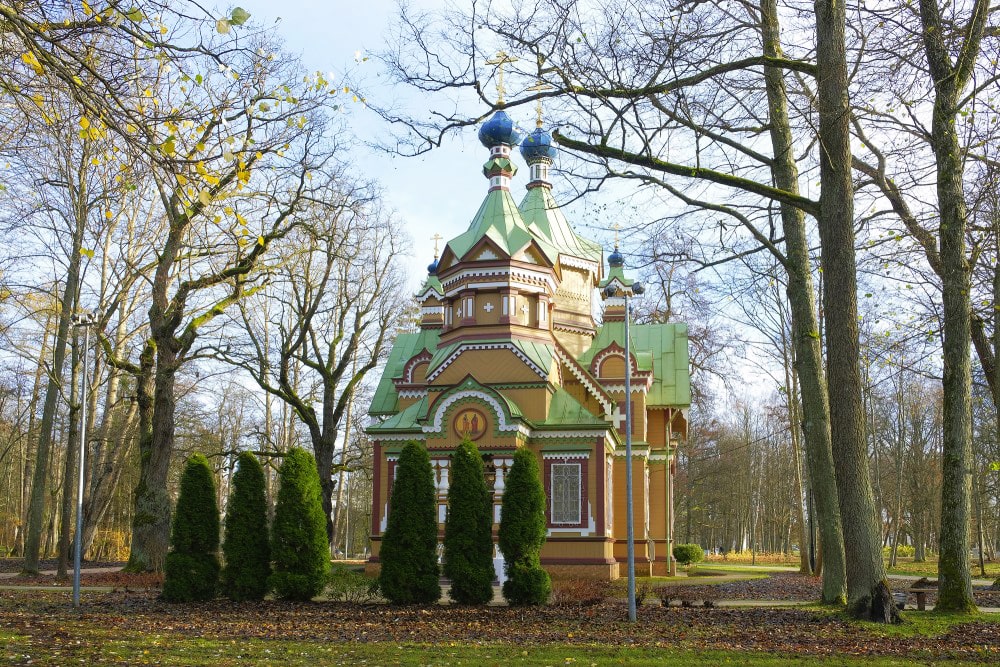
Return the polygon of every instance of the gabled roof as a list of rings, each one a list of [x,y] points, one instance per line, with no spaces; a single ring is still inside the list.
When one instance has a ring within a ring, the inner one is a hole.
[[[635,357],[638,371],[653,370],[653,381],[647,395],[647,406],[689,406],[691,401],[687,325],[682,323],[668,324],[630,325],[630,353]],[[591,347],[577,359],[582,365],[587,368],[598,353],[614,345],[624,348],[624,321],[607,322],[600,327]]]
[[[554,344],[515,338],[499,338],[484,340],[462,341],[443,346],[435,351],[427,370],[428,379],[441,372],[456,359],[458,355],[465,349],[471,350],[509,347],[520,357],[534,367],[541,377],[545,377],[548,373],[555,355]]]
[[[534,241],[554,265],[559,252],[548,240],[529,231],[516,204],[508,191],[504,189],[497,189],[489,192],[466,231],[448,242],[445,249],[454,255],[454,261],[460,261],[482,238],[488,238],[510,258]]]
[[[530,188],[518,207],[525,224],[532,232],[541,237],[557,248],[560,254],[569,255],[601,264],[603,253],[600,245],[577,235],[572,229],[547,186]]]
[[[398,335],[393,345],[381,377],[375,391],[369,411],[369,415],[385,415],[395,413],[397,408],[398,395],[392,379],[401,377],[406,364],[410,359],[425,349],[432,352],[437,349],[439,334],[439,329],[426,329],[413,333],[406,333]]]

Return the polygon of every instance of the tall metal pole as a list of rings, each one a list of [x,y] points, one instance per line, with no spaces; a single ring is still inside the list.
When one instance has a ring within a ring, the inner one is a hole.
[[[626,458],[626,497],[627,519],[627,566],[628,604],[629,620],[634,623],[637,617],[636,607],[635,561],[634,538],[633,484],[632,473],[632,416],[631,383],[630,330],[630,306],[628,293],[623,290],[625,305],[625,320],[624,324],[625,340],[624,344],[625,366],[625,400]]]
[[[74,608],[78,608],[80,603],[80,583],[82,552],[83,524],[83,503],[85,479],[85,465],[87,426],[87,409],[89,334],[90,327],[95,323],[92,313],[84,313],[73,323],[84,328],[83,371],[81,401],[81,417],[79,455],[78,485],[74,563],[74,570],[72,602]]]

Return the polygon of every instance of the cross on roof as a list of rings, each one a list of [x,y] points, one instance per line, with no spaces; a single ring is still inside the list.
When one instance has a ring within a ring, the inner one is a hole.
[[[431,238],[434,242],[434,258],[437,259],[439,252],[439,241],[444,239],[439,233],[435,233]]]
[[[620,223],[616,222],[612,225],[612,229],[614,232],[614,248],[617,250],[619,246],[619,231],[621,228]]]
[[[497,105],[503,104],[505,91],[504,84],[504,65],[515,62],[519,59],[510,55],[503,51],[498,51],[495,57],[486,61],[486,65],[497,65],[497,82],[496,84],[498,96]]]
[[[540,128],[543,126],[543,116],[542,99],[540,96],[536,101],[536,126]],[[542,92],[553,88],[551,85],[544,83],[540,78],[535,85],[526,89],[526,92]]]

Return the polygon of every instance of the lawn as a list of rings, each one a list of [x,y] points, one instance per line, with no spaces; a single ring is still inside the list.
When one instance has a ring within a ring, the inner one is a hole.
[[[342,664],[394,665],[689,665],[693,664],[796,665],[805,663],[822,665],[995,664],[1000,658],[1000,616],[965,616],[907,613],[907,625],[888,628],[849,620],[842,613],[817,607],[789,609],[671,608],[643,605],[636,624],[627,623],[624,602],[614,599],[599,605],[534,608],[437,606],[394,607],[383,604],[356,605],[330,602],[294,603],[270,600],[258,603],[234,603],[223,600],[184,605],[163,603],[150,591],[85,592],[81,611],[70,608],[68,591],[0,590],[0,664],[64,665],[68,664],[253,665],[276,664],[316,666]]]
[[[888,574],[920,576],[925,576],[931,578],[936,578],[938,573],[938,563],[936,557],[932,557],[923,562],[916,563],[910,558],[898,558],[896,567],[888,569]],[[982,577],[978,561],[973,561],[970,566],[973,578],[980,578],[993,579],[1000,578],[1000,562],[986,562],[986,577]]]
[[[42,648],[32,644],[30,637],[0,631],[0,659],[7,664],[62,665],[70,663],[97,664],[188,666],[284,665],[307,667],[322,665],[591,665],[627,665],[657,667],[682,667],[695,664],[716,665],[728,664],[767,667],[783,667],[803,664],[803,657],[738,651],[635,647],[563,645],[485,645],[466,642],[369,644],[355,643],[333,644],[315,641],[248,640],[166,638],[162,635],[142,635],[114,636],[107,633],[94,633],[85,641],[72,639]],[[868,657],[812,656],[808,664],[839,666],[881,666],[922,664],[905,658],[893,657]],[[983,659],[951,660],[948,665],[983,665],[987,656],[984,652]],[[923,664],[939,664],[936,660],[929,659]]]

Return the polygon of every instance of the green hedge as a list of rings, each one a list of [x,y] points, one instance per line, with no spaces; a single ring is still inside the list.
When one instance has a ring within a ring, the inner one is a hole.
[[[466,438],[457,448],[451,459],[447,518],[445,526],[444,549],[444,575],[451,580],[450,597],[458,604],[484,604],[492,601],[494,580],[492,529],[492,494],[486,484],[482,457],[474,443]]]
[[[248,452],[242,452],[238,459],[236,472],[233,476],[225,523],[225,538],[222,548],[225,562],[221,582],[222,594],[234,600],[262,600],[268,591],[268,579],[271,573],[267,517],[267,507],[264,472],[256,457]]]
[[[275,512],[271,543],[274,571],[268,582],[279,598],[305,601],[321,593],[326,585],[330,564],[326,528],[326,518],[323,509],[319,477],[313,456],[301,448],[294,447],[286,454],[279,472],[280,485]]]
[[[440,577],[436,554],[438,530],[436,512],[436,496],[429,456],[423,446],[411,441],[403,449],[398,460],[395,480],[392,487],[386,531],[383,536],[379,557],[381,565],[379,584],[383,596],[393,604],[426,604],[436,602],[441,596]]]
[[[162,594],[164,600],[172,602],[183,602],[211,599],[216,595],[220,571],[218,556],[220,523],[213,473],[206,458],[200,454],[194,454],[187,460],[181,481],[180,491],[174,515],[171,536],[171,547],[164,564],[165,575]]]

